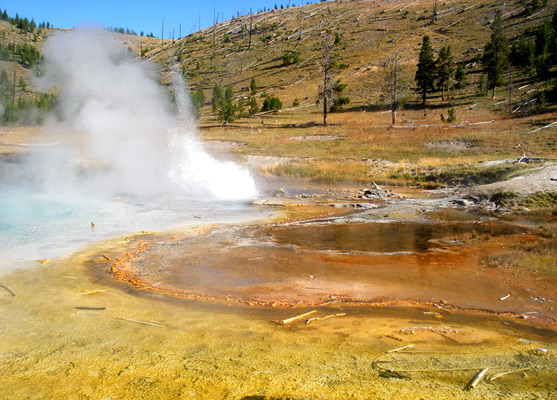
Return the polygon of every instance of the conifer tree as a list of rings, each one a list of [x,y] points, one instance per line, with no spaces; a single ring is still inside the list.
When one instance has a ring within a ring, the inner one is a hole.
[[[415,76],[415,80],[422,98],[422,105],[425,105],[428,92],[434,91],[436,78],[436,66],[429,36],[427,35],[423,37],[421,50],[419,55],[418,68]]]
[[[256,98],[252,96],[250,96],[248,103],[249,103],[249,107],[248,114],[251,115],[257,114],[259,111],[259,109]]]
[[[451,79],[454,77],[454,73],[455,69],[453,62],[453,58],[451,53],[451,49],[450,45],[446,47],[444,45],[440,51],[438,57],[436,64],[437,64],[437,82],[438,86],[441,90],[442,94],[442,100],[445,100],[445,91],[449,91]],[[447,94],[447,98],[449,97]]]
[[[453,85],[454,89],[462,89],[468,86],[466,74],[464,68],[464,63],[459,63],[456,70],[455,75],[455,80],[456,82],[454,86]]]
[[[503,77],[509,66],[509,47],[508,40],[503,32],[501,24],[501,12],[499,9],[496,13],[494,21],[491,27],[491,40],[485,45],[484,54],[482,58],[482,62],[486,69],[487,77],[487,88],[492,90],[492,98],[495,98],[495,88],[502,85],[504,82]]]
[[[233,96],[233,88],[231,84],[225,89],[224,96],[220,104],[217,111],[217,117],[226,124],[228,122],[233,122],[235,119],[237,109],[237,105],[234,101]]]
[[[212,109],[213,113],[216,113],[224,97],[223,89],[221,84],[220,83],[216,83],[213,88],[212,95]]]

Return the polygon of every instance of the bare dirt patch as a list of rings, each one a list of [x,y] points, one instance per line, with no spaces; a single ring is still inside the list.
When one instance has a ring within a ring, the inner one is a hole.
[[[425,145],[428,149],[439,150],[447,152],[460,152],[472,149],[474,147],[470,142],[455,140],[457,141],[446,141],[430,142],[426,142]]]

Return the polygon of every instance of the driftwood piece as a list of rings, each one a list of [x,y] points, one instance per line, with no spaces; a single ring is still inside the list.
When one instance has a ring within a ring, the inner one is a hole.
[[[489,380],[490,382],[499,378],[503,376],[515,373],[522,372],[532,369],[529,366],[528,368],[524,368],[510,371],[504,372],[499,373],[492,376],[488,378],[488,382]]]
[[[324,320],[337,317],[346,316],[346,313],[336,313],[338,314],[334,314],[328,315],[324,317],[315,317],[309,318],[306,322],[306,324],[310,324],[312,322],[319,320]]]
[[[10,289],[10,288],[3,284],[0,284],[0,287],[4,288],[12,297],[15,297],[16,296],[15,292]]]
[[[464,389],[465,390],[470,390],[476,387],[479,383],[485,376],[489,368],[484,368],[476,374],[466,385]]]
[[[121,317],[116,317],[116,319],[122,320],[139,324],[144,325],[162,328],[165,328],[165,326],[155,322],[140,321],[138,320]]]
[[[280,323],[284,325],[292,323],[300,320],[313,314],[317,312],[317,310],[313,310],[296,316],[285,319],[280,321]]]
[[[75,308],[78,310],[104,310],[107,308],[105,307],[98,307],[80,306],[76,306]]]

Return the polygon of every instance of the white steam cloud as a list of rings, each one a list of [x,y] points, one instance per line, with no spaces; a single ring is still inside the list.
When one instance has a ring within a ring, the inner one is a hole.
[[[159,84],[154,65],[144,61],[131,60],[129,51],[121,47],[115,35],[98,29],[82,28],[67,32],[61,32],[50,38],[43,51],[46,64],[43,75],[37,83],[44,88],[57,87],[59,94],[59,110],[56,118],[51,118],[46,124],[58,132],[57,146],[45,146],[33,155],[34,177],[43,188],[49,191],[74,190],[105,195],[127,194],[135,196],[154,196],[172,193],[197,198],[235,200],[253,198],[256,194],[256,188],[249,171],[234,163],[218,161],[205,152],[200,142],[195,138],[188,98],[183,81],[175,85],[178,116],[174,113],[165,91]]]

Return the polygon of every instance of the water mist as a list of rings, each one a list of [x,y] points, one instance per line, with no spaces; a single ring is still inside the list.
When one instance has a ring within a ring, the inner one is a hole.
[[[130,60],[129,51],[121,47],[115,35],[95,29],[84,28],[57,34],[50,39],[44,50],[46,65],[44,76],[39,81],[43,88],[54,86],[58,88],[60,100],[59,120],[52,123],[64,134],[62,142],[51,158],[52,148],[34,159],[41,166],[35,170],[48,171],[41,179],[47,188],[67,183],[90,192],[113,194],[120,193],[141,196],[175,193],[200,198],[234,200],[253,198],[256,193],[255,182],[247,170],[234,163],[218,161],[209,155],[195,136],[195,125],[192,121],[189,100],[182,77],[173,71],[173,84],[178,113],[174,114],[167,95],[158,83],[154,65],[147,62]],[[65,170],[62,176],[53,175],[53,171]],[[66,164],[67,168],[59,168],[60,163]]]

